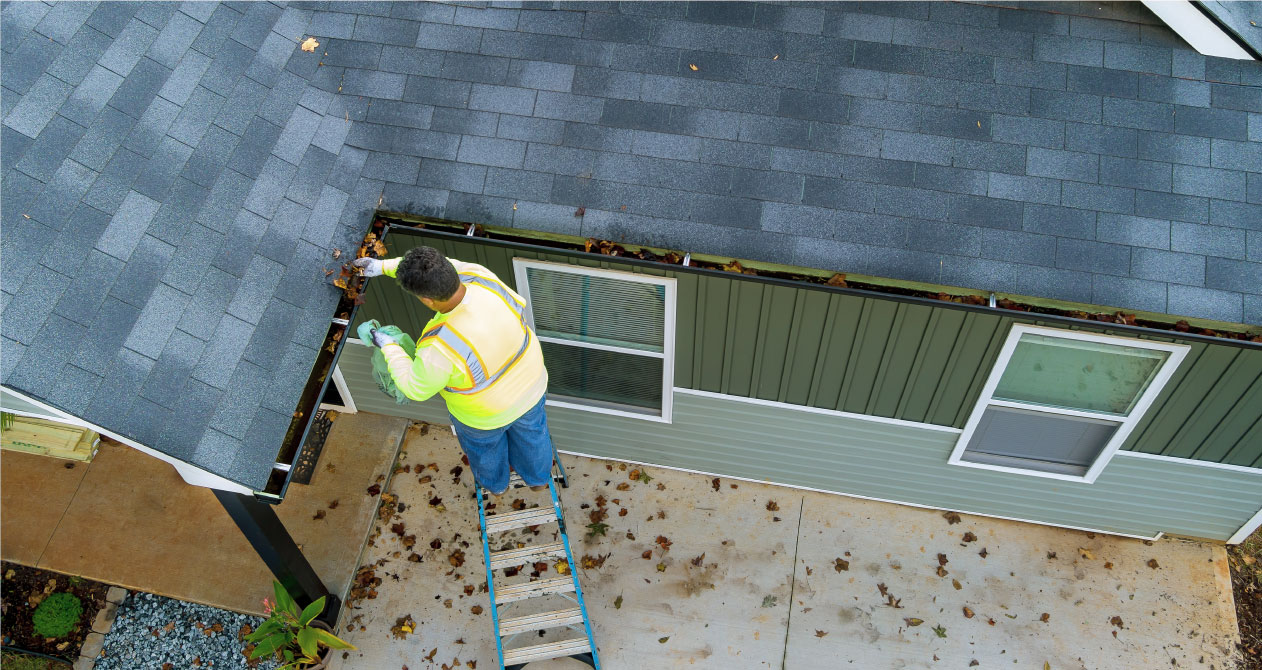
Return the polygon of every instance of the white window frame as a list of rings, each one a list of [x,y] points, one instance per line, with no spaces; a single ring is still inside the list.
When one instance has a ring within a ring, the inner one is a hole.
[[[331,374],[331,382],[343,400],[344,405],[339,405],[321,402],[318,409],[325,410],[332,410],[350,414],[358,413],[356,407],[339,365],[335,365]],[[359,342],[359,338],[355,338],[351,341]]]
[[[1187,345],[1020,324],[1014,324],[1011,329],[970,416],[949,459],[949,464],[980,469],[1013,473],[1089,484],[1095,481],[1123,444],[1168,382],[1190,349]],[[1023,334],[1035,334],[1064,339],[1109,344],[1169,352],[1168,356],[1127,415],[1123,417],[1110,414],[1058,408],[994,399],[993,394]],[[980,423],[984,411],[991,406],[1017,408],[1067,416],[1100,419],[1119,423],[1118,428],[1084,475],[1074,475],[967,461],[963,459],[968,443]]]
[[[537,268],[585,276],[605,277],[621,281],[644,283],[663,286],[665,295],[663,349],[659,352],[536,335],[538,341],[585,348],[663,359],[662,402],[660,415],[622,409],[609,403],[594,401],[585,402],[548,398],[546,405],[666,423],[672,423],[673,389],[673,367],[675,359],[676,293],[676,279],[630,272],[514,257],[513,262],[517,291],[527,301],[527,319],[533,333],[535,329],[527,270]]]

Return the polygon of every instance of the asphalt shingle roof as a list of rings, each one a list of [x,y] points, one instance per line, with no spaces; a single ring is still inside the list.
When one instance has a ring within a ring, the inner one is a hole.
[[[324,3],[47,3],[7,2],[0,13],[0,174],[3,178],[0,369],[4,384],[252,488],[263,485],[339,297],[324,275],[334,248],[352,249],[376,207],[489,224],[630,241],[687,250],[1257,325],[1262,323],[1262,63],[1200,57],[1138,4],[1047,3],[1019,8],[953,3]],[[321,41],[315,54],[298,50],[308,34]]]

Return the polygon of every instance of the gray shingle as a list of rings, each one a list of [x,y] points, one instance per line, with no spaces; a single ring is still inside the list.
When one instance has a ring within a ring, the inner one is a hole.
[[[272,150],[272,154],[293,165],[299,164],[320,125],[322,120],[321,116],[301,106],[296,106],[277,139]]]
[[[108,226],[97,241],[96,248],[125,262],[129,259],[141,240],[150,222],[161,204],[137,192],[133,191],[128,193],[112,218]]]
[[[182,315],[189,297],[174,288],[161,284],[154,289],[123,345],[149,358],[158,359]]]
[[[99,64],[122,76],[126,77],[139,61],[159,34],[154,28],[138,20],[131,20],[99,59]]]
[[[1098,181],[1100,158],[1093,154],[1045,149],[1032,146],[1028,151],[1026,173],[1033,176],[1037,176],[1094,183]]]
[[[1171,224],[1165,220],[1107,213],[1100,213],[1097,220],[1096,239],[1103,242],[1128,245],[1134,247],[1147,247],[1155,249],[1169,249]],[[1131,258],[1138,258],[1137,254]]]
[[[1128,310],[1141,310],[1164,314],[1167,309],[1167,284],[1163,281],[1152,281],[1123,277],[1096,275],[1092,277],[1092,287],[1091,302],[1095,304],[1120,308]]]
[[[169,190],[195,149],[173,138],[168,137],[150,159],[137,177],[133,185],[134,190],[158,202],[164,201]]]
[[[4,337],[29,345],[33,343],[34,339],[43,323],[49,306],[54,305],[71,282],[70,278],[49,270],[45,269],[31,275],[5,307],[3,322],[0,327]]]
[[[150,235],[145,235],[136,246],[122,276],[126,277],[126,281],[115,282],[111,288],[109,295],[139,307],[143,307],[159,283],[174,254],[175,247]]]
[[[322,37],[348,39],[352,37],[356,18],[354,14],[332,11],[315,11],[306,30],[312,35]]]
[[[1126,70],[1170,76],[1172,67],[1172,53],[1170,49],[1165,47],[1107,42],[1104,48],[1104,67],[1122,70]]]
[[[1102,111],[1102,98],[1097,94],[1033,89],[1030,93],[1031,98],[1030,109],[1032,115],[1043,118],[1084,123],[1100,123]]]
[[[191,155],[180,176],[206,188],[210,188],[233,154],[241,139],[235,135],[212,124],[208,129]],[[195,207],[200,208],[200,202]]]
[[[92,337],[86,338],[74,346],[74,352],[70,359],[76,366],[103,376],[109,373],[109,368],[115,356],[119,353],[124,341],[130,332],[140,312],[138,308],[114,298],[106,297],[99,310],[94,316],[89,327]]]
[[[85,23],[96,7],[93,3],[59,3],[54,5],[35,27],[35,31],[56,42],[64,44],[68,42]]]
[[[214,387],[224,389],[229,389],[236,362],[240,360],[253,330],[251,325],[225,313],[215,330],[198,364],[193,371],[192,377]]]
[[[1179,315],[1193,316],[1237,323],[1242,320],[1243,304],[1242,294],[1174,284],[1170,284],[1168,291],[1168,313]]]
[[[1034,39],[1034,56],[1036,60],[1075,65],[1100,67],[1104,65],[1104,49],[1105,43],[1097,40],[1065,36],[1045,35],[1037,35]]]
[[[212,57],[228,39],[240,18],[241,14],[225,4],[219,4],[204,22],[204,27],[191,44],[191,48]]]
[[[1246,190],[1245,173],[1229,170],[1223,170],[1176,164],[1173,168],[1173,192],[1181,194],[1233,200],[1245,200]]]
[[[1138,158],[1163,161],[1208,167],[1211,163],[1211,141],[1207,138],[1183,136],[1166,133],[1146,132],[1138,132]],[[1258,155],[1262,160],[1262,151]],[[1214,167],[1229,167],[1224,165]]]
[[[1207,82],[1153,75],[1139,75],[1139,84],[1138,95],[1140,99],[1189,106],[1208,107],[1210,103],[1210,86]]]
[[[1258,165],[1262,165],[1262,143],[1246,142],[1240,142],[1218,139],[1212,140],[1211,165],[1216,168],[1239,170],[1256,171]]]
[[[197,145],[202,136],[213,121],[220,107],[225,101],[224,97],[199,85],[194,91],[188,102],[184,106],[168,132],[173,137],[191,146]]]
[[[1131,267],[1131,250],[1129,246],[1096,242],[1069,238],[1057,238],[1056,267],[1072,270],[1078,270],[1097,274],[1126,276],[1130,274]]]
[[[174,103],[158,98],[153,101],[135,126],[123,145],[135,152],[146,155],[151,154],[160,144],[162,140],[180,113],[181,108]]]
[[[978,252],[974,254],[984,258],[1034,265],[1051,266],[1055,264],[1057,249],[1057,240],[1063,238],[1014,230],[994,229],[982,229],[978,235]],[[940,250],[958,254],[960,250],[947,247]],[[937,249],[930,247],[925,250],[933,251]]]
[[[71,95],[73,88],[53,76],[45,74],[41,76],[5,118],[4,125],[33,138],[37,137],[55,116],[58,110]]]
[[[1170,191],[1172,182],[1172,172],[1170,163],[1155,162],[1103,156],[1100,160],[1100,183],[1156,191]]]
[[[228,313],[252,324],[257,324],[263,313],[283,274],[284,266],[265,257],[256,255],[251,261],[245,272],[237,292],[227,307]]]
[[[1028,204],[1024,209],[1022,229],[1027,231],[1088,240],[1096,239],[1097,212],[1088,210],[1032,204]]]
[[[45,188],[24,214],[28,215],[47,226],[60,230],[77,206],[79,201],[97,176],[95,172],[80,164],[68,159],[61,165]]]
[[[1262,231],[1262,205],[1249,204],[1222,200],[1210,200],[1210,223],[1217,226],[1231,226],[1247,228],[1253,230]]]
[[[18,94],[25,94],[58,56],[62,52],[62,48],[51,40],[43,39],[25,39],[14,53],[0,62],[0,77],[3,77],[5,87]]]
[[[1136,130],[1091,124],[1067,123],[1065,129],[1065,148],[1071,151],[1096,153],[1108,156],[1116,156],[1130,158],[1136,157],[1138,143]]]
[[[1227,258],[1244,259],[1246,247],[1246,230],[1174,221],[1171,230],[1171,250]]]
[[[1175,106],[1175,132],[1184,135],[1192,135],[1242,141],[1248,140],[1248,114],[1242,111],[1227,109],[1216,109],[1182,106]]]
[[[1136,193],[1132,189],[1067,181],[1062,184],[1062,204],[1071,207],[1086,209],[1092,209],[1103,212],[1131,213],[1136,211]]]
[[[1194,222],[1205,222],[1209,220],[1208,202],[1205,198],[1175,194],[1146,191],[1137,191],[1135,202],[1135,213],[1144,216]]]
[[[174,69],[189,51],[189,46],[196,38],[202,29],[202,23],[183,13],[177,12],[172,16],[161,30],[150,46],[148,52],[149,57],[169,68]]]
[[[988,185],[985,194],[993,198],[999,198],[1051,205],[1056,205],[1060,203],[1061,193],[1061,184],[1059,180],[1036,177],[1013,175],[1001,173],[993,173],[989,175]],[[920,168],[925,166],[918,166],[918,179]]]

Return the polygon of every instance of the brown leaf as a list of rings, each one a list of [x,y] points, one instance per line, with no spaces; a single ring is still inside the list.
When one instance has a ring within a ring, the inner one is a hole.
[[[956,590],[961,590],[962,586],[958,579],[953,579],[952,582],[953,588]]]
[[[974,617],[975,613],[970,607],[964,606],[963,609],[963,614],[965,617],[970,619]]]
[[[971,532],[966,532],[961,540],[966,543],[973,542],[977,540],[977,538],[975,534]]]
[[[720,478],[716,478],[712,479],[711,484],[712,488],[716,492],[720,490]]]
[[[944,577],[949,573],[943,566],[938,566],[936,573],[939,577]]]
[[[395,523],[391,525],[391,532],[399,536],[403,536],[406,531],[406,525],[403,523]]]
[[[1123,621],[1120,616],[1115,615],[1109,620],[1112,625],[1118,628],[1124,628]]]
[[[669,551],[671,544],[672,546],[673,542],[664,536],[660,535],[655,539],[655,543],[659,545],[664,553]]]
[[[379,484],[374,484],[367,488],[368,495],[372,496],[376,496],[380,494],[381,488]]]
[[[979,552],[979,556],[983,558],[983,559],[987,557],[988,555],[988,551],[985,547]]]
[[[386,246],[379,240],[377,240],[372,243],[372,248],[375,254],[377,254],[380,258],[388,254],[388,250]]]
[[[647,560],[651,559],[652,555],[652,550],[646,550],[640,555],[643,559]]]
[[[690,70],[694,71],[698,71],[699,67],[697,65],[693,64],[690,63],[689,66],[688,66]]]
[[[1090,560],[1094,560],[1094,555],[1089,550],[1085,548],[1079,547],[1078,551],[1083,559]]]
[[[422,558],[419,554],[415,553],[411,553],[408,557],[407,561],[417,563],[422,562]]]
[[[924,622],[921,618],[904,618],[905,623],[910,627],[914,627],[922,625]]]
[[[1148,567],[1152,569],[1157,569],[1160,567],[1156,559],[1150,559],[1147,563]]]
[[[825,637],[828,633],[825,631],[821,630],[817,630],[815,631],[815,635],[818,639],[819,638]]]
[[[450,555],[449,554],[448,560],[451,565],[458,568],[464,564],[465,558],[464,552],[461,550],[457,550]]]
[[[834,561],[834,567],[835,571],[839,573],[843,571],[848,571],[849,567],[849,561],[841,558],[836,558]]]
[[[961,518],[959,514],[954,512],[947,512],[942,515],[947,521],[949,525],[952,525],[961,522]]]
[[[301,44],[301,50],[309,53],[313,53],[319,45],[319,42],[313,37],[307,37]]]
[[[623,596],[619,595],[614,602],[615,609],[620,609],[622,605],[623,601]]]
[[[471,612],[475,615],[480,615],[484,609],[479,605],[475,605],[471,608]]]
[[[431,548],[436,550],[441,548],[443,542],[438,538],[434,538],[429,545]]]
[[[1049,560],[1053,560],[1057,559],[1057,553],[1053,551],[1049,551],[1048,553],[1047,551],[1047,557]]]
[[[574,215],[576,217],[583,217],[585,214],[585,207],[579,207],[575,210]],[[590,251],[590,249],[587,250]]]
[[[626,482],[622,482],[617,485],[616,489],[620,491],[626,491],[630,489],[630,485]]]
[[[939,553],[937,555],[937,559],[940,566],[943,566],[949,562],[945,554]]]
[[[702,554],[692,559],[690,559],[690,563],[694,566],[699,567],[703,564],[705,555],[704,551]]]
[[[336,499],[328,503],[328,509],[332,510],[337,508],[339,506],[340,502],[340,501]]]
[[[316,512],[313,516],[313,520],[320,520],[325,518],[326,514],[325,510],[321,509],[316,511]]]
[[[1112,562],[1105,562],[1104,566],[1106,570],[1107,569],[1112,570],[1114,566]]]
[[[1040,617],[1040,621],[1046,623],[1050,621],[1050,613],[1045,612],[1043,613],[1042,613]]]
[[[847,283],[845,280],[846,275],[841,273],[834,273],[826,282],[827,285],[837,287],[847,287]]]
[[[779,506],[773,499],[766,504],[766,509],[769,511],[779,511]]]

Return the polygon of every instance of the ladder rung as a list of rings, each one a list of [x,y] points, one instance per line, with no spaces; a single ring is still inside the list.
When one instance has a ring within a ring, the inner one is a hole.
[[[550,544],[536,545],[490,553],[490,569],[493,570],[520,565],[529,562],[534,562],[537,558],[554,557],[566,557],[565,546],[561,543],[552,543]]]
[[[591,651],[587,638],[574,639],[504,650],[503,659],[505,666],[571,656]]]
[[[547,507],[533,508],[497,514],[486,518],[486,532],[490,534],[503,532],[508,530],[547,523],[556,520],[554,507]]]
[[[574,592],[575,586],[572,578],[565,577],[515,584],[495,589],[495,599],[496,605],[549,595]]]
[[[524,481],[515,471],[510,474],[509,486],[520,485],[524,485]]]
[[[584,621],[582,610],[578,608],[566,609],[499,620],[499,636],[508,636],[531,631],[580,624]]]

